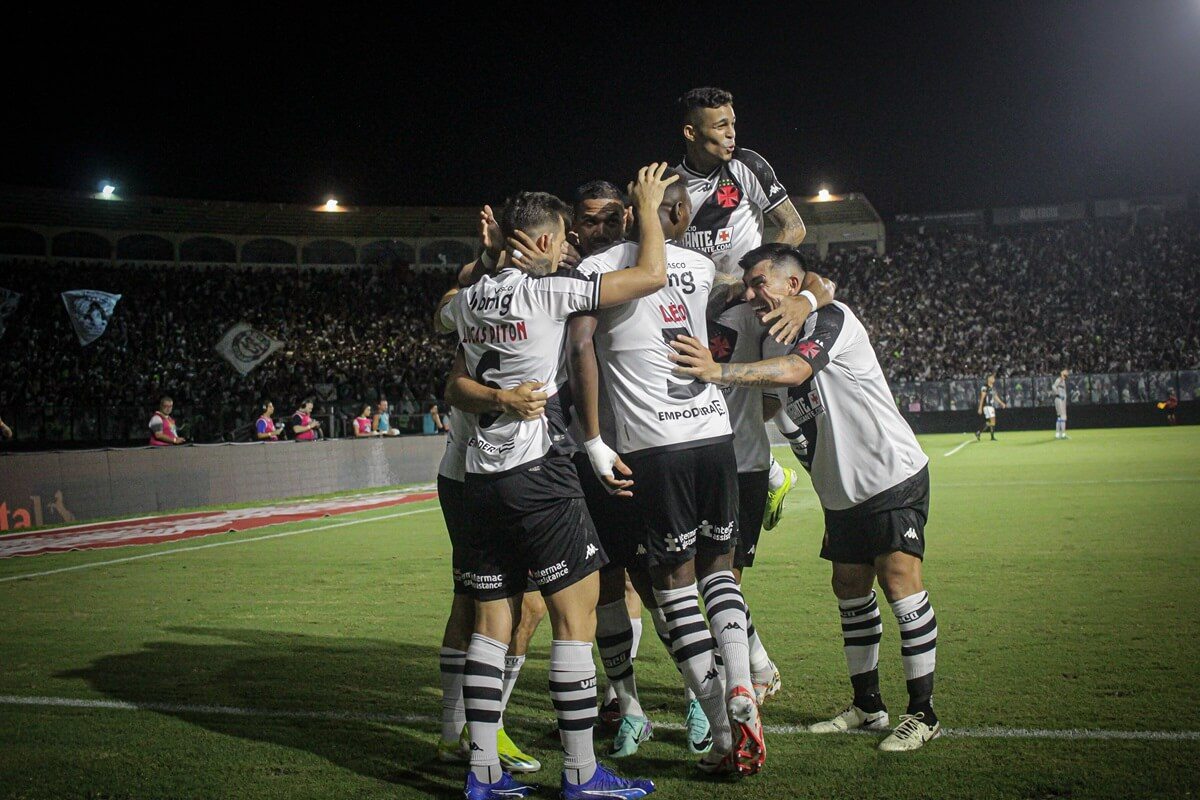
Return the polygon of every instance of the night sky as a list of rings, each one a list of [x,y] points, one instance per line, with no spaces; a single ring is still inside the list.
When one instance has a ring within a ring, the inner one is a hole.
[[[333,195],[347,205],[476,205],[524,188],[563,193],[591,177],[627,181],[638,165],[683,154],[674,99],[693,85],[720,85],[734,93],[739,143],[763,153],[792,194],[812,194],[820,187],[865,193],[884,214],[1200,190],[1200,0],[1002,3],[975,0],[960,3],[835,3],[806,9],[797,4],[669,3],[653,13],[626,4],[563,4],[559,11],[501,3],[489,17],[463,10],[440,19],[403,12],[302,14],[273,3],[271,14],[209,10],[183,15],[162,4],[136,18],[91,11],[10,11],[3,61],[7,137],[0,183],[93,191],[106,178],[131,195],[315,203]]]

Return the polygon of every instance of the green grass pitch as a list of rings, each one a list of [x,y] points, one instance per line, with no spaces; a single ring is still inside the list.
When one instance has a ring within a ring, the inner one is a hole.
[[[395,798],[460,796],[463,772],[432,759],[439,703],[437,652],[449,596],[449,548],[436,501],[358,515],[363,523],[14,581],[11,576],[223,541],[252,540],[284,527],[169,544],[4,560],[0,567],[0,798]],[[1200,614],[1194,606],[1200,563],[1200,428],[1072,431],[1071,441],[1054,441],[1051,432],[1007,433],[945,455],[967,439],[957,434],[922,437],[931,459],[932,505],[925,576],[940,626],[936,707],[950,733],[915,754],[882,756],[868,735],[768,734],[768,764],[761,775],[738,782],[714,782],[696,773],[677,728],[683,713],[679,679],[647,622],[637,669],[644,703],[661,728],[636,756],[616,765],[621,772],[653,777],[663,798],[990,798],[1195,796],[1200,790]],[[849,698],[838,619],[819,549],[822,519],[804,478],[777,531],[765,533],[745,590],[766,646],[783,672],[784,692],[763,708],[767,726],[797,726],[836,712]],[[507,728],[544,763],[541,797],[556,797],[560,759],[546,684],[549,633],[542,626],[509,708]],[[895,714],[904,708],[903,676],[895,621],[885,609],[881,669],[885,698]],[[327,526],[330,519],[292,525],[295,531]]]

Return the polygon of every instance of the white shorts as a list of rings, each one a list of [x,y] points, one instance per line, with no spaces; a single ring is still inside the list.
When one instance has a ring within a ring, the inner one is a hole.
[[[1055,398],[1054,403],[1057,418],[1065,420],[1067,417],[1067,404],[1065,400],[1059,398]]]
[[[995,419],[995,407],[988,405],[983,407],[983,413],[986,420],[991,420]]]

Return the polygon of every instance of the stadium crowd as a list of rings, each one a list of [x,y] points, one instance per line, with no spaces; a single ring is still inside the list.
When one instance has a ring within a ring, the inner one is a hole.
[[[169,391],[189,415],[217,408],[232,409],[249,423],[265,398],[286,408],[332,384],[340,404],[391,398],[393,410],[423,413],[439,394],[453,354],[453,342],[431,333],[430,313],[451,275],[372,266],[356,272],[215,266],[93,266],[25,260],[0,264],[0,286],[23,294],[0,342],[5,381],[0,386],[0,409],[146,406],[148,399]],[[1188,369],[1200,365],[1200,288],[1194,265],[1200,262],[1200,218],[1193,212],[1134,227],[1126,220],[1048,224],[1021,228],[892,235],[887,256],[861,252],[833,252],[818,269],[838,282],[838,296],[860,309],[889,380],[974,379],[992,370],[1003,376],[1057,373],[1064,366],[1077,373]],[[93,288],[122,294],[107,332],[91,345],[80,347],[58,293],[76,288]],[[212,348],[228,327],[241,320],[286,343],[284,348],[243,379]]]

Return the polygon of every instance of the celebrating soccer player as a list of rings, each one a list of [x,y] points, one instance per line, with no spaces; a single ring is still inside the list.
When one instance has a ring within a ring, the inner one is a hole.
[[[884,751],[915,750],[941,733],[932,705],[937,625],[921,575],[929,497],[928,460],[895,405],[864,326],[844,303],[836,302],[811,314],[798,340],[782,347],[783,355],[751,364],[717,364],[706,346],[694,338],[682,337],[675,343],[677,374],[719,385],[788,388],[785,411],[802,428],[809,445],[806,467],[825,513],[825,534],[821,556],[833,562],[833,586],[838,602],[854,699],[840,714],[811,728],[813,732],[884,729],[890,724],[878,682],[878,654],[882,623],[873,586],[877,578],[899,623],[909,702],[899,725],[879,746]],[[804,274],[800,253],[786,245],[770,244],[748,252],[742,261],[748,300],[763,314],[781,297],[799,293]]]

